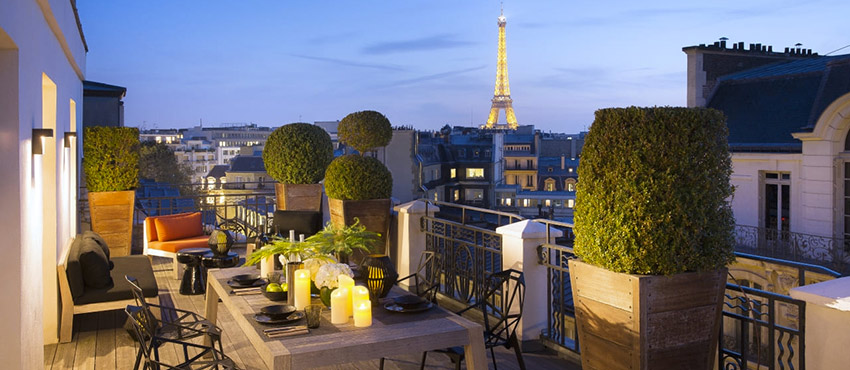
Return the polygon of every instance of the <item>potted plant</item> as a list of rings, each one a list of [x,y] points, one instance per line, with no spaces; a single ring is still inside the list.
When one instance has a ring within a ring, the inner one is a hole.
[[[92,230],[103,237],[110,249],[110,256],[122,256],[129,255],[131,251],[135,194],[134,190],[138,184],[140,142],[138,129],[127,127],[86,127],[84,131],[83,144],[83,165],[87,188]]]
[[[278,182],[275,184],[277,209],[286,210],[298,210],[321,211],[322,185],[318,183],[323,179],[326,169],[333,158],[333,148],[329,134],[319,126],[306,123],[292,123],[280,127],[271,133],[265,145],[262,156],[265,168],[269,175]]]
[[[731,164],[727,140],[728,133],[722,113],[713,109],[660,107],[648,108],[600,109],[585,139],[579,171],[581,182],[576,194],[574,252],[581,260],[569,260],[569,266],[584,368],[709,368],[715,359],[727,270],[725,266],[733,260],[733,217],[728,200],[734,192],[730,184]]]
[[[389,120],[379,112],[371,111],[362,111],[350,114],[340,121],[338,129],[339,140],[355,149],[360,153],[341,156],[332,161],[325,174],[325,190],[328,194],[331,222],[338,227],[354,224],[356,218],[368,230],[380,234],[380,240],[376,248],[377,253],[386,253],[386,236],[389,230],[392,186],[392,175],[385,165],[373,157],[363,155],[388,144],[392,137],[392,129]]]

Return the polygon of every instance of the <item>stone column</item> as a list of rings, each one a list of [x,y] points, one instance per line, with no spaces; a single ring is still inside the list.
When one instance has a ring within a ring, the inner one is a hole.
[[[528,220],[518,222],[497,228],[496,232],[502,236],[502,259],[503,269],[513,269],[523,272],[526,286],[523,314],[517,329],[517,335],[524,350],[534,350],[540,348],[539,338],[542,330],[546,328],[547,322],[547,300],[549,293],[547,289],[547,272],[545,267],[538,263],[538,256],[537,247],[546,242],[546,224]],[[550,236],[553,240],[563,234],[560,230],[552,229]]]
[[[806,368],[813,369],[844,369],[850,362],[850,352],[846,348],[850,340],[850,276],[795,288],[790,291],[791,297],[806,302],[805,327],[805,354]]]
[[[421,229],[421,218],[426,215],[426,203],[422,201],[416,200],[393,207],[397,214],[398,229],[397,237],[398,255],[393,258],[396,264],[398,273],[400,277],[405,277],[416,272],[421,254],[426,250],[425,234]],[[432,214],[439,211],[439,207],[432,205],[427,205],[427,210]],[[407,281],[401,284],[406,285]]]

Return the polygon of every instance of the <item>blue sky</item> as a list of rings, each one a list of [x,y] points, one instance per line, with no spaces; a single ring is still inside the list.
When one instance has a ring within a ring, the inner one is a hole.
[[[147,128],[169,128],[237,122],[251,122],[266,126],[339,119],[351,112],[368,109],[382,111],[394,125],[411,125],[419,129],[437,129],[445,124],[475,126],[486,122],[495,83],[498,1],[469,0],[297,1],[112,1],[78,0],[78,8],[89,48],[86,79],[128,87],[124,123]],[[506,2],[508,63],[511,92],[518,121],[548,131],[573,133],[589,127],[596,109],[615,106],[686,105],[686,57],[680,48],[728,37],[730,42],[761,43],[779,50],[797,43],[823,54],[850,44],[850,1],[719,1],[692,3],[677,1],[611,1],[515,0]]]

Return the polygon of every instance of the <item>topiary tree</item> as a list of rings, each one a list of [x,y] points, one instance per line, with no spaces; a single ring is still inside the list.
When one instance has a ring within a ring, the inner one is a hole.
[[[734,220],[728,200],[734,192],[729,181],[732,170],[727,140],[728,134],[724,114],[713,109],[660,107],[648,108],[631,107],[598,110],[584,144],[579,172],[581,183],[576,192],[574,252],[586,262],[617,272],[636,274],[666,275],[690,271],[704,271],[723,267],[733,260]]]
[[[262,156],[266,170],[270,176],[280,183],[287,184],[317,184],[323,179],[327,167],[333,159],[333,147],[330,137],[326,131],[318,126],[306,123],[292,123],[278,128],[271,133],[265,145]]]
[[[367,152],[388,145],[392,137],[393,132],[390,121],[382,114],[376,111],[371,111],[367,110],[349,114],[341,120],[338,126],[338,136],[341,142],[354,148],[362,155]]]
[[[88,192],[124,191],[134,189],[138,184],[140,142],[138,129],[130,127],[86,127],[84,131],[83,144],[83,166],[86,177],[86,184]]]
[[[379,161],[373,157],[361,156],[352,154],[338,157],[331,162],[326,171],[325,184],[325,190],[329,198],[344,200],[365,200],[390,198],[392,191],[392,173]]]

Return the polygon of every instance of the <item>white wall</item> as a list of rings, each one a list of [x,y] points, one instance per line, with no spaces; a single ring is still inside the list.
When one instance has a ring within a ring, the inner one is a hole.
[[[58,298],[53,294],[42,295],[56,290],[55,271],[59,252],[68,247],[68,241],[76,231],[72,204],[71,183],[77,177],[70,174],[72,167],[69,161],[78,162],[77,156],[68,159],[70,152],[63,149],[62,136],[71,129],[71,99],[77,102],[76,122],[81,122],[82,82],[85,65],[85,52],[70,2],[66,0],[5,0],[0,5],[0,86],[0,143],[0,169],[4,175],[0,179],[0,202],[4,208],[0,221],[0,235],[4,236],[2,247],[4,258],[0,259],[0,274],[5,286],[19,288],[18,298],[0,305],[0,331],[8,338],[0,348],[4,368],[41,368],[43,359],[43,344],[57,341],[56,313],[58,309]],[[33,157],[31,150],[33,128],[41,128],[44,123],[42,96],[42,83],[44,74],[56,85],[55,122],[49,118],[49,124],[55,124],[54,138],[43,141],[51,148],[44,151],[50,156],[46,162],[56,162],[50,174],[43,173],[44,156]],[[45,190],[54,197],[44,208],[56,210],[46,223],[42,204]],[[54,225],[43,233],[42,225]],[[50,238],[44,246],[44,234]],[[44,276],[53,277],[44,282]]]
[[[791,178],[791,230],[801,232],[800,227],[802,218],[801,205],[801,174],[802,154],[753,153],[733,153],[732,157],[733,165],[733,174],[730,180],[735,189],[733,198],[731,202],[736,224],[761,227],[759,219],[763,210],[762,205],[763,201],[760,197],[763,184],[760,180],[761,172],[765,171],[776,172],[790,172]]]

